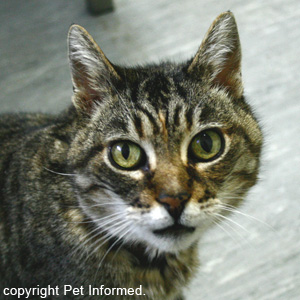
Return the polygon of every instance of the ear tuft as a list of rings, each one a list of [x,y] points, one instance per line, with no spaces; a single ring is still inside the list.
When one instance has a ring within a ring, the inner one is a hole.
[[[241,74],[241,50],[238,31],[234,16],[231,12],[225,12],[215,19],[208,31],[197,53],[189,67],[188,72],[196,74],[202,73],[209,80],[212,85],[217,85],[227,90],[234,98],[240,98],[243,93],[243,88]]]

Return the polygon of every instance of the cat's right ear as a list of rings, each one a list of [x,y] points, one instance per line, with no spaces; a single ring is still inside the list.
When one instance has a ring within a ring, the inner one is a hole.
[[[84,113],[90,113],[95,104],[100,103],[109,93],[112,87],[111,80],[120,80],[119,76],[112,65],[106,57],[100,48],[85,29],[78,25],[72,25],[69,30],[68,39],[69,57],[74,91],[73,102],[77,110]]]

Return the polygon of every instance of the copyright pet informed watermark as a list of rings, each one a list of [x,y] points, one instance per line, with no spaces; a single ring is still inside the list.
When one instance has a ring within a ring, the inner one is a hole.
[[[82,296],[86,295],[93,296],[127,296],[138,295],[142,296],[146,294],[143,293],[142,284],[137,288],[111,288],[101,285],[98,287],[92,287],[90,284],[86,289],[82,286],[78,287],[74,287],[70,285],[65,285],[61,287],[56,286],[52,288],[49,284],[47,287],[41,287],[38,285],[33,288],[24,288],[20,287],[16,288],[4,288],[2,292],[3,296],[15,296],[18,298],[26,299],[33,296],[38,296],[43,299],[49,296]]]

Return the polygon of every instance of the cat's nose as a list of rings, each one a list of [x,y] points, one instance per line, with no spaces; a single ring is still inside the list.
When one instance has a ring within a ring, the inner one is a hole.
[[[159,196],[157,201],[162,204],[172,217],[176,220],[178,220],[183,210],[186,203],[190,197],[191,196],[190,194],[186,192],[182,192],[175,195],[170,195],[166,193],[162,192],[161,192]]]

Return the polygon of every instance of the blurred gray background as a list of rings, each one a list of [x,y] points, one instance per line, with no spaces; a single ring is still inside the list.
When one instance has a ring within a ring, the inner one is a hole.
[[[267,0],[263,1],[169,0],[115,0],[115,11],[101,16],[89,16],[83,0],[62,1],[58,0],[45,0],[7,1],[1,0],[0,5],[0,112],[30,111],[57,112],[70,105],[72,89],[68,66],[66,38],[69,26],[73,23],[81,24],[90,32],[111,61],[127,65],[157,61],[166,58],[179,61],[189,58],[195,53],[206,31],[215,17],[223,11],[232,10],[238,23],[243,52],[243,74],[246,95],[261,120],[265,135],[265,144],[260,181],[247,198],[241,212],[253,217],[237,214],[231,217],[232,221],[223,223],[222,228],[216,227],[209,231],[202,240],[199,254],[202,262],[198,275],[186,291],[187,300],[253,300],[287,300],[300,299],[300,150],[300,5],[299,0]]]

